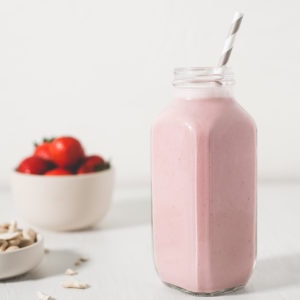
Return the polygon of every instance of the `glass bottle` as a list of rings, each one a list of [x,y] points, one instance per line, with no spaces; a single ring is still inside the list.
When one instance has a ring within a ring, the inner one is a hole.
[[[152,173],[152,210],[154,257],[156,268],[161,280],[167,284],[195,294],[216,294],[232,290],[245,285],[252,272],[256,255],[256,129],[254,121],[249,115],[235,100],[232,95],[233,73],[226,67],[221,69],[211,68],[183,68],[175,70],[174,90],[174,99],[155,121],[152,127],[151,145]]]

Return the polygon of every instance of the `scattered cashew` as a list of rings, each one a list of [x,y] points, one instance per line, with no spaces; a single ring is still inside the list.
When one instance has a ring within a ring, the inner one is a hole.
[[[87,284],[76,280],[71,280],[73,281],[63,281],[62,283],[62,287],[67,288],[84,289],[88,288],[88,285]]]
[[[69,275],[72,276],[77,274],[78,273],[74,270],[69,268],[65,271],[65,275]]]
[[[76,261],[75,261],[74,265],[77,266],[81,265],[81,263],[89,261],[88,260],[88,258],[86,257],[81,257]]]
[[[82,262],[84,262],[88,261],[88,258],[87,257],[81,257],[78,259]]]
[[[52,300],[53,298],[52,297],[45,294],[39,291],[37,293],[38,300]]]
[[[80,260],[76,260],[78,261],[75,261],[74,265],[77,266],[81,265],[81,261]]]

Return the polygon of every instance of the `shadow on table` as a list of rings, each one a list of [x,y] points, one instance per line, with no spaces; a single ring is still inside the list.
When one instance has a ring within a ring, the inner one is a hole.
[[[237,292],[237,294],[249,294],[253,293],[266,291],[279,289],[284,287],[293,286],[299,285],[300,271],[300,253],[295,253],[288,255],[284,256],[280,256],[272,258],[258,260],[253,274],[249,282],[246,287]]]
[[[45,254],[41,263],[34,269],[27,273],[23,275],[8,279],[3,281],[7,283],[10,282],[15,282],[29,280],[35,280],[39,279],[46,278],[57,275],[63,275],[67,268],[74,266],[74,262],[77,261],[80,256],[79,254],[71,250],[64,249],[62,250],[50,250],[49,253]],[[76,269],[81,268],[77,266]]]

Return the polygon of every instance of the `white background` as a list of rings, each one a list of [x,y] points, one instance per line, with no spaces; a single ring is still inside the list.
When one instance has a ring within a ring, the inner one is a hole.
[[[177,66],[203,66],[214,65],[218,60],[234,11],[239,10],[246,14],[236,43],[231,62],[237,77],[236,94],[239,101],[257,121],[259,137],[259,180],[300,180],[300,101],[299,78],[300,56],[300,29],[299,6],[296,0],[277,1],[205,0],[153,0],[149,1],[131,0],[124,1],[68,0],[24,0],[0,1],[0,129],[1,144],[0,159],[0,185],[8,185],[10,172],[20,159],[32,153],[32,142],[46,136],[72,134],[80,138],[88,152],[99,153],[112,160],[118,171],[118,184],[149,183],[149,131],[152,120],[168,102],[171,96],[172,69]]]

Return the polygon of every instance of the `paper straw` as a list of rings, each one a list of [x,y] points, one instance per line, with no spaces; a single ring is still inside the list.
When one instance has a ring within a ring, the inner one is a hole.
[[[241,22],[242,22],[243,14],[239,12],[236,12],[233,19],[230,30],[227,37],[218,65],[218,67],[222,67],[226,65],[230,57],[234,43],[235,38],[240,26]]]

